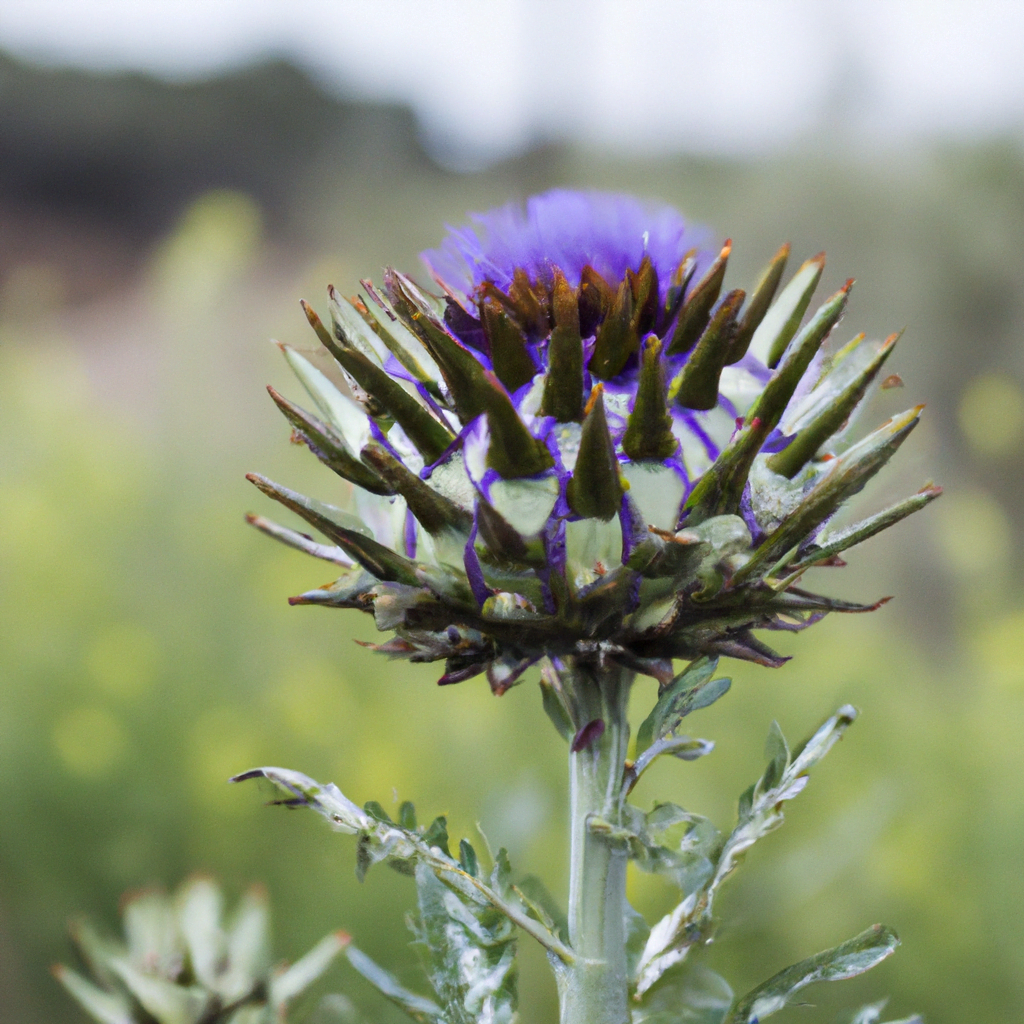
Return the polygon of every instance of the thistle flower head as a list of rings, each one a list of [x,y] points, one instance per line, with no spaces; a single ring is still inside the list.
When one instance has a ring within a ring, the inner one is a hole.
[[[667,681],[674,659],[723,654],[774,665],[782,661],[752,630],[804,628],[830,610],[861,611],[869,607],[817,596],[798,586],[807,568],[841,564],[840,553],[923,506],[939,492],[933,486],[854,526],[829,532],[827,522],[885,463],[919,421],[916,406],[856,440],[853,422],[897,340],[832,342],[853,281],[809,313],[825,256],[805,261],[780,290],[790,248],[782,246],[750,292],[724,287],[731,242],[711,251],[675,210],[616,195],[555,191],[475,217],[473,228],[452,230],[439,248],[423,255],[435,285],[427,291],[393,268],[385,271],[382,290],[364,280],[362,294],[347,300],[330,289],[328,327],[308,305],[305,312],[348,387],[342,391],[295,349],[281,348],[314,404],[307,410],[270,389],[300,442],[353,487],[347,508],[310,499],[253,473],[249,479],[324,534],[326,544],[255,515],[249,521],[274,537],[345,568],[335,584],[294,597],[291,602],[361,609],[395,636],[375,649],[416,661],[447,660],[443,684],[486,672],[493,690],[503,692],[540,658],[608,659]]]

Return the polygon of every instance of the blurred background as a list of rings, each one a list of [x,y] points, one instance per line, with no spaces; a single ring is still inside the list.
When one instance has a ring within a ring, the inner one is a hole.
[[[337,926],[416,987],[420,976],[402,916],[414,896],[408,880],[381,868],[357,884],[352,844],[307,815],[263,806],[270,793],[224,781],[254,764],[283,764],[338,783],[356,801],[414,799],[424,816],[447,811],[455,837],[482,828],[565,898],[564,752],[531,682],[496,700],[479,680],[437,691],[435,670],[390,664],[351,642],[375,636],[362,616],[286,606],[285,597],[324,581],[325,568],[246,529],[241,513],[268,508],[242,477],[255,468],[310,494],[341,502],[343,486],[294,445],[262,385],[295,390],[270,338],[314,349],[297,299],[322,302],[329,281],[345,290],[390,262],[417,271],[417,254],[467,213],[557,185],[625,190],[669,202],[735,243],[730,281],[746,285],[784,239],[799,259],[828,250],[824,292],[858,277],[843,333],[907,330],[891,365],[907,383],[876,398],[868,422],[926,400],[925,421],[859,508],[868,512],[934,478],[947,488],[942,500],[815,581],[840,596],[898,598],[871,616],[836,617],[781,645],[796,659],[780,671],[730,664],[734,690],[693,725],[719,747],[696,764],[668,764],[639,791],[640,803],[670,798],[730,826],[737,796],[760,772],[762,743],[773,716],[795,741],[846,700],[864,714],[727,894],[724,928],[707,956],[742,992],[787,964],[882,920],[898,929],[905,946],[870,976],[806,993],[817,1008],[790,1009],[778,1019],[833,1021],[840,1008],[890,993],[893,1018],[921,1009],[932,1024],[1024,1017],[1024,589],[1021,585],[1024,330],[1024,6],[1006,3],[499,0],[495,2],[52,2],[0,4],[0,1023],[83,1020],[47,973],[51,961],[69,958],[65,919],[84,912],[113,929],[122,891],[211,870],[235,893],[262,879],[275,905],[278,955],[294,957]],[[522,1019],[555,1020],[554,990],[541,955],[523,941]],[[377,1022],[399,1018],[341,966],[321,986],[347,992]],[[668,910],[671,891],[639,875],[631,895],[649,917]]]

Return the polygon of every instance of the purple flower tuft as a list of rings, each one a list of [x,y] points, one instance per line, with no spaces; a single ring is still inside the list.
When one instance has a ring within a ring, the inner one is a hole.
[[[550,281],[552,267],[559,266],[572,286],[579,286],[582,268],[588,264],[609,281],[620,282],[627,269],[637,270],[645,254],[649,255],[658,274],[660,292],[664,298],[671,276],[686,253],[707,243],[707,231],[690,226],[674,208],[654,203],[647,203],[628,195],[555,189],[528,199],[525,206],[515,202],[471,217],[475,227],[451,229],[439,248],[422,253],[422,258],[435,277],[468,293],[488,280],[504,291],[511,283],[514,270],[521,268],[534,280]],[[695,279],[699,279],[715,257],[713,252],[698,252]]]

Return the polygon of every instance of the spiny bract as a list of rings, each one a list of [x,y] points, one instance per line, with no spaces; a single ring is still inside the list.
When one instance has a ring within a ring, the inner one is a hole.
[[[797,585],[808,567],[842,564],[840,553],[922,507],[940,492],[932,485],[878,515],[831,533],[823,529],[844,502],[884,465],[919,421],[920,405],[854,441],[851,425],[898,339],[828,342],[846,307],[852,280],[807,316],[825,255],[807,259],[780,291],[790,247],[781,247],[750,292],[723,289],[731,243],[709,253],[676,211],[617,195],[555,191],[475,217],[476,229],[452,230],[440,249],[424,254],[438,292],[430,295],[397,270],[385,270],[383,294],[366,280],[362,296],[347,300],[329,289],[330,328],[304,303],[307,317],[344,378],[347,395],[293,347],[280,346],[316,408],[311,413],[269,389],[300,441],[353,487],[353,511],[321,503],[252,473],[255,485],[307,521],[332,542],[328,545],[254,515],[249,522],[286,543],[345,568],[337,582],[292,599],[293,603],[355,608],[374,614],[377,628],[397,635],[375,649],[415,661],[446,659],[445,684],[486,672],[494,692],[502,693],[541,657],[603,658],[667,682],[675,658],[728,655],[775,666],[782,661],[751,630],[804,628],[830,610],[860,611],[872,608],[811,594]]]
[[[330,934],[293,965],[273,968],[269,944],[269,912],[264,891],[254,887],[244,896],[227,923],[223,921],[223,897],[212,880],[198,876],[184,883],[173,898],[159,891],[144,891],[127,898],[122,909],[124,942],[101,937],[86,920],[72,922],[71,935],[93,981],[62,965],[53,967],[56,977],[89,1015],[101,1024],[278,1024],[286,1020],[288,1005],[324,973],[350,940],[343,932]]]

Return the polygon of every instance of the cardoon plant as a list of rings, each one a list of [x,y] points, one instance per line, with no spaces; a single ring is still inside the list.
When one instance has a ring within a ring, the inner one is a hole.
[[[63,964],[53,966],[54,975],[80,1005],[99,1024],[267,1024],[285,1024],[290,1004],[321,976],[350,941],[342,931],[327,936],[291,966],[271,964],[268,908],[265,892],[257,886],[244,895],[231,915],[225,919],[222,893],[209,878],[196,877],[186,881],[172,897],[155,890],[136,892],[125,897],[121,910],[125,934],[123,942],[103,935],[84,920],[73,921],[70,930],[79,958],[91,975],[90,979]],[[325,1013],[345,1005],[328,1001]]]
[[[352,946],[345,951],[353,966],[416,1020],[464,1024],[516,1019],[515,939],[521,930],[544,945],[557,980],[563,1024],[720,1024],[761,1021],[810,982],[852,977],[892,953],[897,937],[881,925],[789,968],[741,998],[700,962],[698,950],[713,936],[716,896],[751,844],[781,823],[783,805],[804,787],[808,773],[856,717],[843,707],[794,750],[773,726],[764,775],[740,797],[737,823],[723,834],[706,819],[667,802],[643,811],[628,800],[638,778],[661,755],[693,761],[713,746],[683,733],[683,719],[725,694],[730,681],[715,674],[722,655],[776,667],[784,663],[758,632],[804,629],[830,611],[861,612],[877,607],[825,597],[803,586],[809,569],[843,564],[842,553],[924,506],[940,492],[932,486],[861,522],[833,524],[838,512],[881,469],[918,423],[919,405],[864,433],[855,424],[898,339],[832,341],[854,282],[811,308],[825,256],[809,258],[782,287],[790,247],[780,248],[750,292],[724,285],[731,242],[712,252],[675,211],[617,195],[555,191],[478,216],[424,257],[433,282],[424,288],[393,268],[351,300],[329,289],[328,318],[302,304],[319,341],[337,364],[339,387],[295,348],[280,348],[310,398],[307,409],[270,388],[297,439],[350,486],[347,509],[310,498],[253,473],[252,483],[319,531],[322,541],[254,514],[249,522],[280,541],[341,567],[337,581],[292,598],[291,603],[361,610],[390,638],[373,647],[388,657],[444,664],[441,686],[481,677],[501,696],[537,666],[544,708],[567,743],[570,798],[569,901],[562,910],[536,879],[516,879],[503,850],[484,858],[464,838],[453,852],[443,817],[421,826],[407,803],[394,821],[376,802],[360,808],[336,789],[289,770],[262,767],[237,778],[267,777],[284,791],[284,803],[312,807],[357,840],[359,873],[380,860],[415,878],[419,909],[414,928],[434,994],[412,993]],[[681,893],[676,909],[651,926],[626,901],[628,862],[674,881]],[[638,672],[658,680],[659,696],[630,743],[628,695]],[[878,1021],[877,1005],[862,1008],[855,1020]]]

